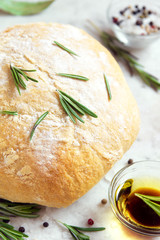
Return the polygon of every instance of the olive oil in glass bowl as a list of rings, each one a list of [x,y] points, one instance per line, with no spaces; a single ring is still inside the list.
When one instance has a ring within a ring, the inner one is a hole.
[[[116,173],[111,182],[109,189],[109,199],[111,207],[115,215],[120,221],[123,224],[130,229],[136,232],[146,235],[156,236],[160,235],[160,216],[138,196],[144,195],[151,196],[156,196],[160,197],[160,161],[139,161],[125,167]],[[160,207],[160,202],[156,202]]]

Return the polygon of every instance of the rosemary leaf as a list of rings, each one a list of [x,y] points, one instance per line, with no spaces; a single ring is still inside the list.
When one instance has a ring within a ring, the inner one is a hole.
[[[1,112],[0,110],[0,114],[14,115],[18,115],[18,113],[14,111],[10,111],[2,110]]]
[[[90,23],[98,33],[104,44],[115,56],[117,58],[123,62],[128,68],[129,72],[133,74],[133,73],[138,75],[146,84],[155,90],[156,90],[160,89],[160,81],[154,76],[142,70],[143,66],[135,60],[138,58],[136,57],[119,45],[123,45],[122,44],[117,38],[110,34],[98,28],[93,22],[89,21]]]
[[[74,240],[79,240],[79,238],[77,238],[77,236],[75,234],[74,235],[70,229],[69,231],[72,236]]]
[[[145,197],[144,198],[141,194],[135,193],[135,195],[141,199],[151,208],[152,208],[155,213],[160,217],[160,204],[158,204],[150,200]]]
[[[61,73],[57,73],[57,75],[70,78],[81,80],[86,81],[90,80],[89,79],[89,78],[82,76],[73,74]]]
[[[106,229],[104,227],[100,227],[94,228],[93,227],[87,228],[74,226],[70,226],[78,230],[80,230],[85,232],[89,232],[102,231]]]
[[[53,42],[56,44],[56,45],[70,54],[77,56],[78,56],[76,53],[71,50],[67,48],[63,45],[60,43],[56,41]]]
[[[49,111],[46,111],[45,113],[40,116],[34,125],[31,132],[30,136],[30,140],[32,140],[33,135],[35,131],[35,130],[37,127],[46,116],[48,115]]]
[[[160,196],[154,196],[146,195],[138,193],[135,194],[135,195],[140,197],[140,196],[145,198],[151,200],[158,202],[160,202]]]
[[[98,116],[86,107],[74,99],[70,96],[64,92],[60,90],[59,91],[62,95],[67,97],[73,102],[83,111],[89,115],[95,118],[99,117]]]
[[[38,82],[39,81],[33,78],[28,76],[27,78],[34,82]]]
[[[34,69],[30,70],[22,69],[18,69],[24,72],[36,72],[36,70]]]
[[[110,87],[106,76],[104,73],[104,78],[107,90],[108,93],[108,97],[110,101],[112,98]]]

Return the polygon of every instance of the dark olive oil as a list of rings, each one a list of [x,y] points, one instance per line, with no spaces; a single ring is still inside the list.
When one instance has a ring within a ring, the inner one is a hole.
[[[140,187],[140,186],[132,191],[133,180],[129,178],[123,185],[119,191],[116,200],[117,207],[122,216],[128,221],[133,223],[139,226],[150,228],[160,228],[160,216],[157,215],[153,209],[148,206],[145,202],[135,195],[135,193],[138,193],[146,195],[155,196],[160,196],[160,189],[153,188],[149,187]]]

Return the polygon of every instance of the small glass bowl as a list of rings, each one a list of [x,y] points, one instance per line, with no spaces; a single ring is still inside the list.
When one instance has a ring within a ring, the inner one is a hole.
[[[111,0],[111,2],[107,10],[107,17],[109,25],[111,29],[117,38],[126,46],[130,48],[137,49],[144,48],[146,47],[154,41],[160,38],[160,30],[156,32],[146,35],[139,35],[134,33],[126,32],[124,28],[122,28],[114,23],[113,24],[112,17],[116,17],[119,13],[119,11],[125,8],[130,5],[135,6],[135,5],[142,6],[146,6],[148,10],[149,9],[158,13],[160,18],[160,1],[158,0],[152,0],[152,2],[149,0],[131,0],[133,1],[125,0],[122,1],[118,0]]]
[[[136,162],[123,168],[119,171],[116,173],[111,182],[109,188],[109,201],[113,212],[120,222],[128,228],[134,231],[144,235],[152,236],[156,236],[160,235],[160,228],[144,227],[141,226],[133,222],[129,222],[119,211],[117,207],[116,200],[118,195],[121,188],[127,180],[132,179],[134,180],[132,181],[139,181],[140,178],[143,183],[143,186],[148,187],[152,187],[153,189],[153,185],[154,185],[156,189],[160,190],[160,161],[151,161],[145,160],[147,161],[142,161]],[[155,180],[151,183],[150,179]]]

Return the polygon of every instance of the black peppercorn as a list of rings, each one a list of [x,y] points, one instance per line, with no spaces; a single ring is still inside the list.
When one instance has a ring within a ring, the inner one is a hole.
[[[11,220],[7,220],[3,219],[4,224],[5,223],[9,223],[10,221]]]
[[[149,10],[148,13],[149,15],[152,14],[152,11]]]
[[[124,15],[124,11],[120,11],[120,14],[123,15]]]
[[[129,159],[128,162],[128,164],[133,164],[133,159]]]
[[[19,227],[18,231],[19,229],[19,232],[23,232],[21,233],[25,232],[25,228],[23,227]]]
[[[152,21],[150,21],[149,24],[151,26],[153,26],[154,25]]]
[[[44,222],[43,225],[43,227],[48,227],[49,225],[49,223],[48,222]]]
[[[136,23],[136,25],[141,26],[143,23],[143,21],[141,20],[137,20]]]

